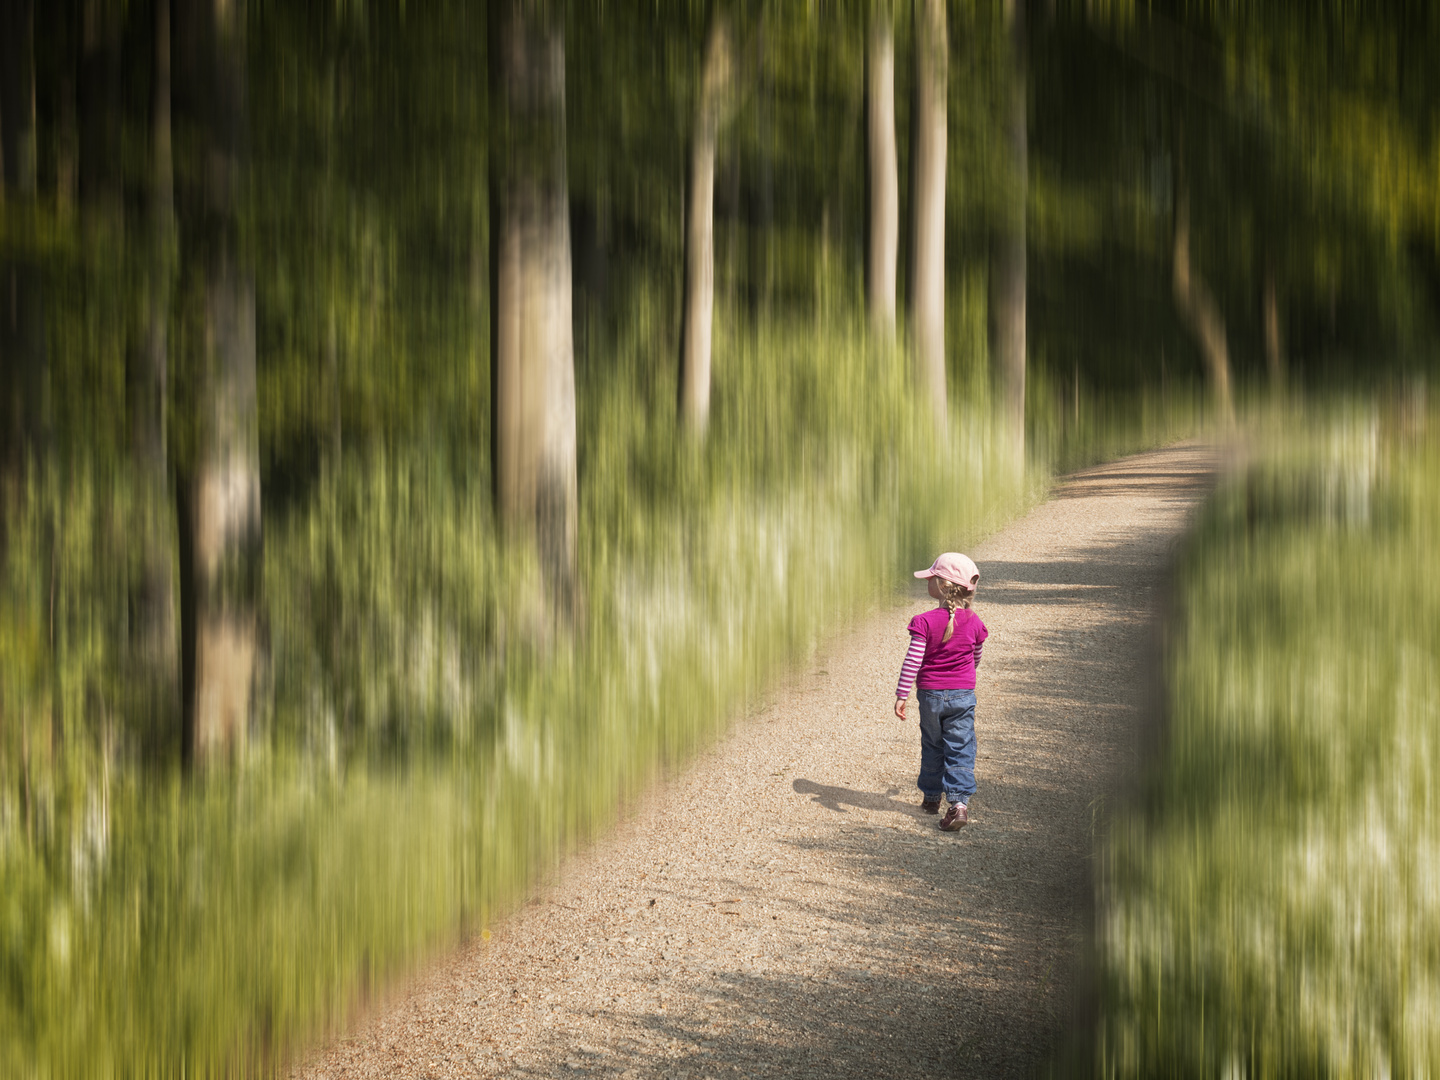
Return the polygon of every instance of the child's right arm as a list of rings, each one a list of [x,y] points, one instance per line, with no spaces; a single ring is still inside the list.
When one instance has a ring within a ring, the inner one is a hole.
[[[897,717],[904,719],[904,706],[909,697],[926,651],[926,640],[923,635],[912,632],[910,645],[903,663],[896,691],[897,704],[895,709]]]

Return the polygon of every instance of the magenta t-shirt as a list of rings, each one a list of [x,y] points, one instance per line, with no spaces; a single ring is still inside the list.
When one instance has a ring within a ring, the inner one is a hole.
[[[953,634],[949,642],[941,642],[950,615],[943,606],[915,616],[908,625],[911,635],[924,636],[926,651],[916,679],[916,686],[921,689],[976,689],[975,655],[988,636],[988,631],[981,619],[970,609],[958,609],[955,613]]]

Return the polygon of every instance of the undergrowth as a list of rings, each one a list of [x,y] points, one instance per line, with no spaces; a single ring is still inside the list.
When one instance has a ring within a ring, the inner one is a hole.
[[[987,404],[973,398],[953,406],[948,436],[935,434],[909,390],[903,352],[876,345],[858,323],[815,319],[723,335],[717,344],[714,416],[707,446],[688,449],[673,428],[674,381],[667,335],[619,337],[603,378],[581,372],[580,624],[571,640],[536,632],[538,573],[531,557],[497,539],[485,475],[467,456],[421,441],[357,450],[324,469],[309,496],[266,525],[264,583],[267,650],[261,713],[239,767],[198,781],[146,757],[143,733],[156,722],[131,691],[125,656],[128,499],[124,475],[82,458],[35,473],[7,533],[0,666],[0,1073],[34,1075],[269,1072],[401,972],[500,916],[559,855],[605,826],[657,770],[717,736],[748,694],[886,595],[889,584],[942,549],[968,547],[1043,495],[1053,460],[1077,461],[1187,433],[1196,413],[1187,395],[1112,415],[1081,430],[1057,420],[1026,477],[1008,472]]]
[[[1102,994],[1095,1064],[1104,1076],[1419,1076],[1440,1070],[1440,808],[1435,792],[1440,769],[1440,585],[1432,572],[1440,542],[1440,453],[1435,416],[1409,402],[1399,409],[1361,404],[1281,413],[1246,469],[1221,488],[1205,512],[1181,562],[1178,618],[1169,657],[1168,722],[1140,803],[1116,818],[1103,863],[1098,949]]]

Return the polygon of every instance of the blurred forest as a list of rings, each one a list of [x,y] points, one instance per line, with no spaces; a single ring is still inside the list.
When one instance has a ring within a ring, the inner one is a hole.
[[[22,1072],[278,1061],[392,973],[504,908],[544,862],[606,821],[655,769],[712,735],[751,690],[880,595],[898,568],[992,529],[1036,499],[1053,471],[1216,424],[1268,397],[1350,388],[1415,399],[1440,354],[1440,14],[1422,2],[1267,4],[1038,0],[714,0],[708,3],[405,0],[0,0],[0,1066]]]

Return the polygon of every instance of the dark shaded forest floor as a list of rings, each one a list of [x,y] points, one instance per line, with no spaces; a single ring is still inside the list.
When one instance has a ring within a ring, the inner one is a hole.
[[[1206,445],[1186,443],[1067,477],[1052,499],[972,552],[983,574],[975,608],[991,629],[979,685],[977,792],[968,829],[948,835],[917,808],[917,726],[890,713],[909,617],[930,605],[917,581],[909,599],[856,626],[758,705],[730,736],[678,775],[656,786],[612,835],[568,863],[522,910],[432,969],[297,1070],[297,1077],[880,1077],[1024,1076],[1043,1063],[1079,1013],[1076,973],[1092,910],[1091,858],[1095,825],[1133,770],[1155,711],[1162,602],[1174,544],[1212,481],[1217,455]]]

